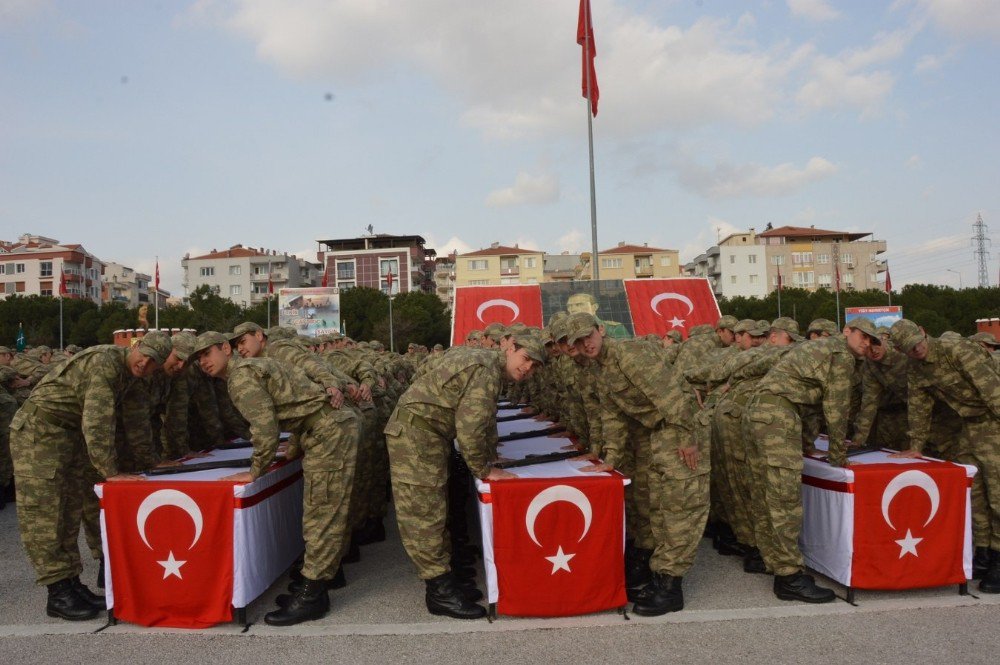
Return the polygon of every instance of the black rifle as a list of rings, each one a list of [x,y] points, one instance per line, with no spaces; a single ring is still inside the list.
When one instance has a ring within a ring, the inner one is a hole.
[[[498,405],[498,410],[521,410],[530,406],[527,404],[506,404],[502,405]]]
[[[149,476],[172,475],[207,470],[229,468],[249,468],[252,463],[250,458],[245,459],[231,460],[220,460],[167,467],[154,468],[144,472],[144,474]]]
[[[541,437],[566,431],[565,425],[557,425],[546,429],[523,432],[516,432],[497,437],[499,443],[532,438]]]
[[[527,413],[518,413],[520,414],[505,416],[501,416],[496,419],[497,422],[506,422],[519,420],[523,420],[532,418],[537,414]]]
[[[496,468],[505,469],[534,465],[569,459],[581,456],[585,452],[578,450],[568,451],[533,455],[528,455],[524,459],[500,461],[494,462],[492,466]]]

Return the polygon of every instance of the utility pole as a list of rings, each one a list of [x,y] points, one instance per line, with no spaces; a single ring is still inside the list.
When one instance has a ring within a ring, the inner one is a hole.
[[[989,254],[987,250],[987,244],[991,242],[987,236],[988,226],[984,223],[980,212],[977,216],[977,221],[973,224],[974,234],[972,241],[974,248],[974,252],[978,265],[978,279],[979,287],[984,288],[989,288],[988,265]]]

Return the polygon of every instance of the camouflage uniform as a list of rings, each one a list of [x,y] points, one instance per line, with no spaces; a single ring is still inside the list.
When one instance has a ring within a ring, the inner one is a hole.
[[[886,344],[885,354],[878,362],[868,357],[860,368],[862,403],[855,424],[853,442],[860,445],[873,444],[878,447],[904,450],[910,448],[907,433],[907,359],[903,354]]]
[[[10,424],[18,408],[17,400],[5,385],[18,376],[15,370],[6,366],[0,366],[0,505],[4,504],[2,494],[13,479],[13,468],[10,451],[9,438]]]

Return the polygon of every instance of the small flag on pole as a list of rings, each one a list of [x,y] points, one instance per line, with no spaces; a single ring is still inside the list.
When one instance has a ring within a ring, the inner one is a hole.
[[[15,344],[16,350],[20,352],[24,350],[26,346],[26,340],[23,329],[23,323],[19,323],[19,329]]]
[[[780,264],[778,264],[777,269],[777,287],[780,292],[783,287],[783,281],[780,269]]]
[[[835,266],[835,284],[836,292],[839,293],[841,289],[841,279],[840,275],[839,264]]]
[[[328,274],[325,269],[322,277],[321,286],[325,288],[328,287]]]
[[[393,273],[391,271],[386,274],[386,279],[389,293],[391,294],[392,292],[393,279],[394,279]]]
[[[68,290],[67,287],[67,283],[65,273],[60,266],[59,296],[65,296]]]
[[[891,293],[892,289],[891,278],[887,263],[886,265],[885,289],[886,293]]]
[[[158,293],[160,286],[160,275],[158,263],[157,259],[155,270],[155,279],[154,283],[155,289]]]
[[[577,42],[582,48],[582,96],[590,101],[592,115],[596,117],[598,110],[599,90],[594,62],[596,54],[596,50],[590,4],[590,0],[581,0],[578,19]]]

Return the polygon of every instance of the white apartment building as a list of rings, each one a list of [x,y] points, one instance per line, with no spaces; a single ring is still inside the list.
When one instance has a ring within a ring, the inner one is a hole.
[[[59,296],[60,275],[64,275],[66,283],[66,297],[91,300],[97,304],[101,304],[103,262],[91,254],[81,244],[64,244],[55,239],[24,233],[16,242],[0,241],[0,298],[16,295]]]
[[[303,259],[273,250],[252,248],[237,244],[225,250],[215,250],[205,255],[194,257],[187,255],[182,259],[183,285],[188,295],[202,285],[207,285],[219,296],[244,307],[263,301],[268,297],[270,282],[276,294],[280,288],[312,286],[318,268]]]

